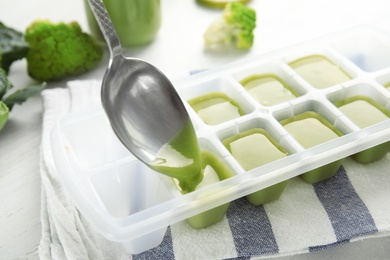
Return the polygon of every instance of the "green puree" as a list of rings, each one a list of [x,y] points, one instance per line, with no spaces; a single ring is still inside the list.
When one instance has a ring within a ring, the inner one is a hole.
[[[240,164],[247,171],[288,156],[288,154],[264,129],[255,128],[243,132],[224,140],[223,143],[225,146],[233,156]],[[281,196],[289,180],[286,180],[250,194],[245,197],[252,205],[261,205],[275,200]]]
[[[332,126],[320,116],[313,112],[307,112],[303,114],[294,118],[294,120],[281,122],[283,123],[285,129],[305,148],[309,148],[331,140],[339,137],[337,129]]]
[[[274,105],[294,99],[298,96],[297,92],[285,83],[280,78],[273,74],[264,74],[262,75],[254,75],[249,77],[242,80],[241,83],[254,98],[261,104],[265,106],[270,106]]]
[[[389,92],[390,90],[390,82],[386,84],[384,86]]]
[[[231,137],[223,141],[224,145],[226,146],[233,156],[247,172],[250,170],[276,160],[287,156],[287,152],[284,151],[273,139],[265,130],[261,129],[252,129]]]
[[[161,173],[171,177],[178,187],[181,194],[185,194],[202,188],[233,176],[233,172],[213,153],[209,151],[200,151],[195,132],[189,120],[182,131],[170,142],[160,150],[156,159],[152,164],[152,168]],[[186,220],[193,228],[204,228],[218,222],[223,219],[230,203],[226,203],[191,217]]]
[[[284,120],[280,122],[291,135],[305,148],[309,148],[320,144],[337,138],[342,135],[342,133],[316,112],[309,111]],[[341,159],[304,173],[300,176],[307,182],[312,183],[317,183],[334,176],[342,163],[343,159]]]
[[[390,112],[370,98],[365,96],[361,96],[357,95],[335,103],[336,106],[350,119],[360,128],[365,128],[377,123],[388,120],[390,116]],[[370,163],[378,160],[384,157],[388,152],[390,148],[390,142],[386,142],[381,144],[362,151],[351,156],[356,160],[361,163]]]
[[[151,165],[153,169],[172,178],[178,187],[181,194],[185,194],[202,188],[233,176],[234,173],[213,153],[208,151],[200,151],[195,132],[190,120],[181,131],[170,143],[161,148],[155,160]],[[193,228],[204,228],[222,220],[230,203],[226,203],[191,217],[186,220]]]
[[[202,166],[202,170],[204,174],[204,177],[200,184],[197,186],[196,190],[200,189],[231,177],[235,174],[213,153],[208,151],[202,151],[201,154]],[[223,219],[230,204],[231,203],[227,203],[219,206],[206,211],[187,219],[188,224],[189,224],[193,227],[198,229],[207,227],[220,221]]]
[[[221,92],[212,92],[207,94],[199,96],[195,98],[188,100],[188,102],[198,115],[206,124],[210,125],[214,125],[228,121],[239,117],[244,114],[244,113],[236,101],[233,100],[225,94]]]
[[[341,68],[337,65],[332,62],[324,56],[320,55],[312,55],[294,61],[289,64],[293,69],[309,83],[314,87],[320,89],[325,88],[348,81],[352,78]]]
[[[196,186],[200,183],[203,178],[203,174],[201,170],[202,166],[199,145],[197,141],[197,136],[190,120],[183,126],[183,130],[176,135],[170,142],[161,148],[155,160],[151,163],[151,167],[157,171],[178,180],[181,189],[184,194],[195,190]]]
[[[335,104],[338,108],[358,126],[361,128],[364,128],[383,121],[389,119],[389,112],[383,108],[374,101],[368,98],[361,96],[356,96],[351,98],[350,98],[343,101]]]

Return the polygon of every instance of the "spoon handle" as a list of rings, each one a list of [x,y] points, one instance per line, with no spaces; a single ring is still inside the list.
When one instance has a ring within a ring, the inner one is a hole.
[[[102,0],[88,0],[89,4],[103,34],[110,50],[111,52],[112,57],[114,57],[118,55],[122,55],[120,42],[116,32]]]

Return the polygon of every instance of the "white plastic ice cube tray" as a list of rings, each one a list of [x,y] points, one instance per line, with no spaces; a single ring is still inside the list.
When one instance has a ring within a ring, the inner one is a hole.
[[[238,102],[242,107],[246,114],[240,118],[214,126],[205,125],[189,105],[185,103],[195,126],[201,147],[214,152],[233,169],[236,175],[229,179],[183,196],[178,196],[173,183],[164,176],[152,171],[137,160],[123,147],[111,130],[101,107],[91,108],[65,116],[57,124],[52,134],[52,148],[55,162],[64,185],[67,191],[80,211],[95,228],[109,240],[121,242],[130,253],[138,253],[158,245],[162,240],[167,227],[172,224],[295,176],[363,150],[390,140],[390,120],[372,126],[361,130],[336,108],[330,101],[346,98],[352,95],[362,95],[370,97],[390,111],[390,93],[382,86],[390,81],[390,37],[385,33],[369,26],[363,26],[319,39],[194,75],[174,83],[184,101],[194,97],[214,91],[222,91]],[[253,127],[263,128],[291,155],[287,157],[246,172],[242,168],[223,145],[221,140]],[[342,132],[344,136],[306,150],[288,134],[278,121],[308,110],[316,111]],[[324,89],[314,89],[287,64],[292,61],[313,54],[322,54],[338,65],[352,77],[350,81]],[[269,107],[265,107],[256,102],[239,83],[246,76],[263,73],[275,73],[301,95],[292,101]]]

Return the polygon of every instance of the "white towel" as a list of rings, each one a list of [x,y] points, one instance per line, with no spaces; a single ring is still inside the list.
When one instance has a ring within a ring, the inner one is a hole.
[[[51,153],[50,132],[55,122],[62,116],[100,103],[100,81],[94,80],[69,82],[66,88],[46,90],[42,92],[44,107],[41,166],[42,192],[41,216],[42,220],[42,237],[39,249],[41,259],[223,259],[241,257],[248,259],[255,257],[262,258],[296,254],[319,250],[371,237],[390,235],[390,208],[388,204],[390,197],[390,175],[389,171],[390,155],[377,162],[367,165],[360,165],[347,157],[337,174],[329,180],[313,185],[306,183],[297,177],[290,181],[285,191],[279,199],[263,206],[252,206],[244,198],[232,202],[225,217],[221,222],[202,230],[194,230],[184,221],[170,226],[160,246],[137,255],[131,255],[119,244],[105,239],[91,227],[71,202],[59,179]]]

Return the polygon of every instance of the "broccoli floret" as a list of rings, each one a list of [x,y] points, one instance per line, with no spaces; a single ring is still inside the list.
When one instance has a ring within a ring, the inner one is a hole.
[[[25,38],[29,45],[30,49],[27,55],[27,67],[29,75],[34,79],[42,81],[57,80],[69,76],[74,76],[79,75],[95,67],[101,59],[103,54],[103,49],[91,35],[83,32],[80,26],[77,22],[55,24],[49,21],[37,20],[30,25],[26,30],[25,34]]]
[[[204,34],[204,42],[206,48],[217,48],[221,46],[228,46],[232,45],[239,49],[249,49],[253,46],[254,36],[253,32],[256,26],[256,11],[253,9],[238,2],[233,2],[226,5],[223,11],[223,15],[216,20],[209,26]]]

